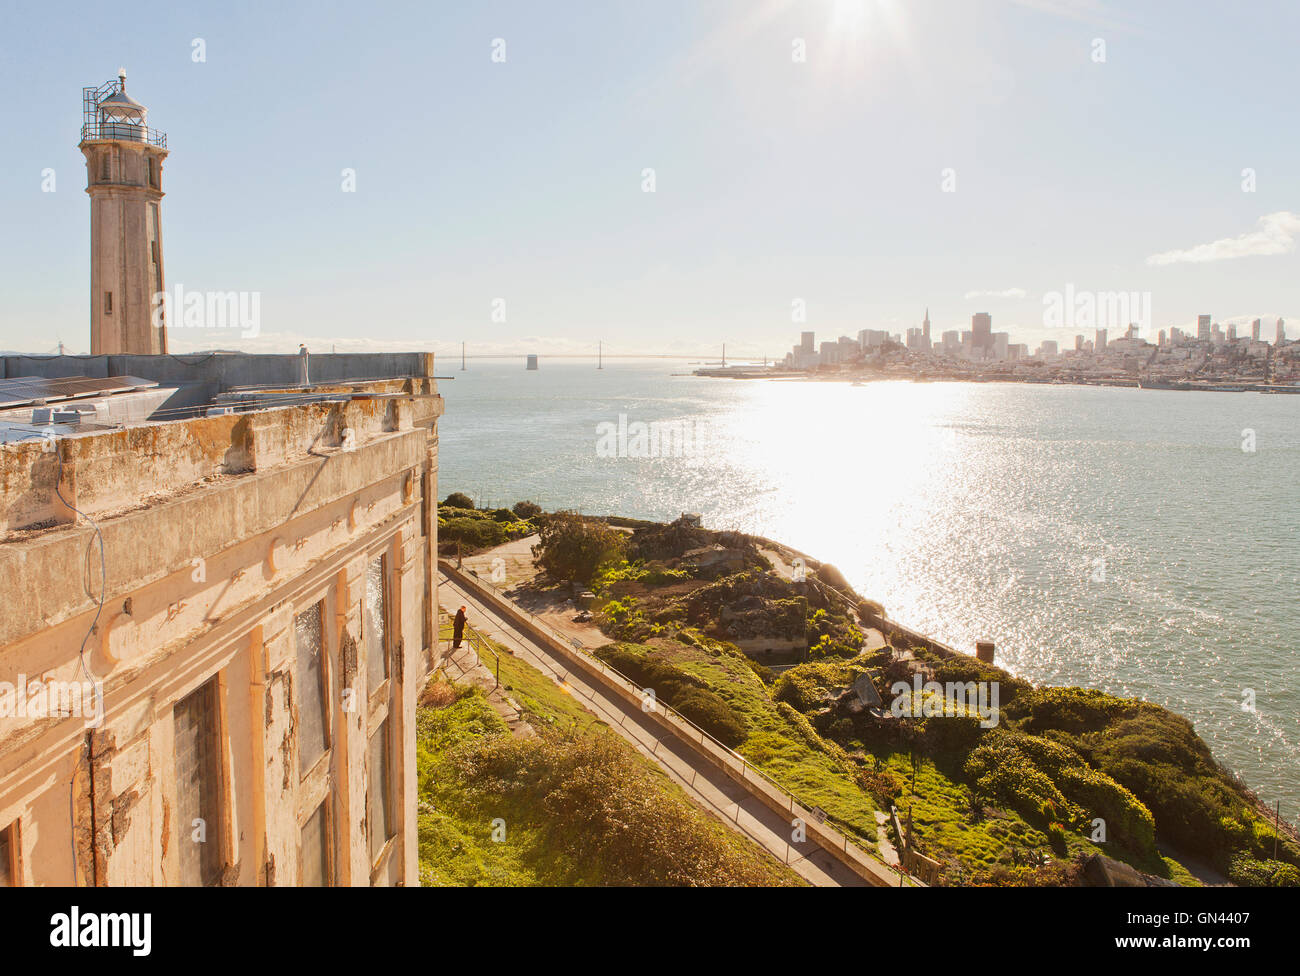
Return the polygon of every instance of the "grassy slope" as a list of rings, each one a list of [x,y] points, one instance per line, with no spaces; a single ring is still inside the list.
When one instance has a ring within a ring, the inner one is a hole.
[[[677,862],[674,883],[741,883],[779,885],[803,883],[793,873],[693,804],[664,772],[615,735],[544,674],[500,648],[502,683],[540,733],[541,740],[510,740],[506,726],[478,690],[462,689],[457,703],[442,709],[420,708],[418,718],[419,827],[421,880],[426,885],[588,885],[629,882],[625,875],[609,877],[606,866],[583,851],[596,845],[583,842],[580,829],[558,829],[546,795],[528,788],[529,777],[567,763],[617,767],[630,788],[625,803],[638,805],[638,812],[678,825],[679,841],[692,849],[672,854],[673,838],[651,838]],[[486,758],[513,763],[518,778],[502,787],[482,776],[467,775],[467,761]],[[505,820],[506,841],[492,841],[492,820]],[[639,847],[635,837],[628,846]]]
[[[839,827],[856,836],[866,846],[875,847],[874,799],[855,782],[853,763],[836,744],[812,732],[810,737],[781,713],[769,690],[740,653],[723,643],[704,640],[697,646],[659,639],[648,645],[623,644],[625,648],[661,655],[677,667],[701,679],[745,719],[750,735],[737,751],[806,803],[821,806]],[[953,866],[952,881],[1006,867],[1014,876],[1013,851],[1050,851],[1049,837],[1014,811],[985,803],[986,815],[974,815],[960,757],[920,756],[913,791],[910,753],[891,748],[870,748],[854,740],[842,745],[866,758],[876,759],[895,772],[905,787],[896,805],[904,822],[910,808],[913,829],[924,850]],[[1100,852],[1127,861],[1142,870],[1189,884],[1199,884],[1177,861],[1136,859],[1121,850],[1099,846],[1082,837],[1070,837],[1067,857]]]
[[[876,848],[875,802],[856,782],[852,772],[828,744],[809,729],[802,730],[781,713],[765,685],[739,652],[722,643],[702,639],[700,647],[667,640],[657,641],[651,647],[681,669],[701,679],[744,718],[750,735],[736,751],[806,804],[821,806],[838,828],[856,837],[865,848]],[[647,651],[648,646],[626,644],[622,646]]]
[[[904,736],[848,717],[841,704],[828,712],[825,700],[781,694],[780,704],[735,646],[698,637],[698,631],[681,631],[687,622],[680,591],[675,579],[657,579],[664,566],[675,567],[682,546],[704,544],[700,539],[677,540],[658,538],[685,529],[656,527],[643,554],[649,563],[624,564],[606,575],[619,581],[621,599],[600,602],[601,627],[612,638],[647,640],[648,644],[621,643],[619,650],[654,655],[703,682],[708,691],[725,701],[715,706],[741,717],[749,734],[736,750],[805,802],[823,807],[839,827],[870,846],[874,843],[876,798],[863,787],[868,784],[883,799],[894,794],[903,819],[910,810],[921,849],[947,865],[950,882],[970,877],[995,883],[1060,883],[1077,856],[1100,852],[1183,884],[1197,883],[1179,862],[1156,854],[1148,834],[1133,833],[1134,817],[1151,819],[1140,803],[1144,794],[1153,814],[1161,801],[1193,806],[1199,799],[1182,795],[1193,785],[1202,792],[1195,825],[1217,842],[1234,827],[1259,857],[1271,830],[1247,809],[1240,824],[1219,822],[1205,812],[1216,805],[1232,813],[1251,801],[1209,765],[1195,781],[1182,766],[1203,746],[1175,715],[1117,714],[1098,724],[1090,712],[1124,707],[1073,701],[1078,689],[1068,689],[1064,704],[1046,695],[1035,715],[1003,725],[1023,728],[1037,755],[1049,745],[1067,745],[1082,758],[1057,773],[1073,792],[1057,824],[1057,806],[1039,807],[1026,777],[1040,772],[1033,763],[999,763],[995,768],[1028,772],[979,782],[997,794],[973,800],[974,775],[965,772],[975,739],[955,748],[947,734],[930,736],[927,722],[906,728]],[[1087,839],[1077,802],[1094,802],[1127,828],[1100,846]],[[997,668],[986,674],[951,676],[956,680],[990,680],[1031,687]],[[723,597],[754,595],[753,568]],[[1054,861],[1038,872],[1019,867],[1016,862],[1053,854]],[[906,741],[916,734],[920,760],[913,789],[912,756]],[[940,670],[971,671],[975,662],[966,659],[940,664]],[[648,667],[647,684],[664,678],[664,672]],[[835,679],[824,684],[838,692],[852,683]],[[878,670],[882,661],[853,660]],[[604,595],[608,587],[597,581],[592,590]],[[677,635],[678,639],[650,639],[649,635]],[[711,633],[695,614],[688,619]],[[892,780],[896,785],[885,792],[880,782]],[[1119,845],[1133,843],[1133,854]],[[772,586],[759,591],[771,598]],[[1167,826],[1177,811],[1163,818]]]
[[[874,752],[904,783],[904,789],[896,804],[901,820],[906,826],[909,810],[914,833],[930,855],[960,864],[953,880],[989,871],[1000,865],[1006,867],[1012,849],[1048,852],[1050,845],[1047,835],[1010,809],[985,805],[986,814],[977,817],[973,814],[966,778],[950,759],[937,761],[931,756],[920,757],[913,786],[911,758],[908,752],[882,750]],[[1177,881],[1186,886],[1200,886],[1200,882],[1175,860],[1166,857],[1157,862],[1135,858],[1113,847],[1107,849],[1080,836],[1069,838],[1067,857],[1100,853],[1131,863],[1138,869]]]

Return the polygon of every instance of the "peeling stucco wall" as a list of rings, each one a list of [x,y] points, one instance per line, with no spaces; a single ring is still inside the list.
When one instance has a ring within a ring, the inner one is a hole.
[[[173,706],[214,674],[220,677],[225,819],[216,827],[224,852],[223,884],[297,884],[301,821],[310,812],[298,763],[293,614],[308,602],[326,598],[329,666],[336,678],[367,693],[359,605],[365,561],[380,552],[389,555],[396,648],[419,650],[396,653],[389,717],[399,731],[393,786],[398,836],[380,881],[414,880],[414,696],[432,654],[425,643],[432,549],[425,527],[437,524],[426,498],[436,497],[436,451],[429,446],[441,404],[379,399],[210,418],[130,436],[97,435],[72,450],[66,476],[102,531],[107,577],[101,582],[97,533],[82,521],[9,537],[0,547],[0,680],[13,681],[19,673],[73,678],[84,665],[103,682],[104,722],[93,730],[73,716],[26,722],[0,718],[0,822],[23,822],[24,880],[29,883],[177,884],[179,844],[190,843],[188,825],[177,823]],[[349,714],[332,703],[333,766],[328,777],[338,882],[369,885],[372,867],[366,842],[367,708]],[[16,521],[32,517],[31,495],[7,489],[24,476],[52,492],[54,470],[38,445],[9,446],[0,457],[0,515]]]

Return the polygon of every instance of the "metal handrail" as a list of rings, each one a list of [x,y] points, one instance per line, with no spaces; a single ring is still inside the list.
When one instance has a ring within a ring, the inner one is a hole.
[[[500,656],[490,645],[486,638],[469,625],[467,620],[462,637],[463,640],[468,635],[470,647],[481,660],[481,653],[484,649],[493,657],[495,664],[495,680],[494,691],[500,687]],[[453,616],[441,608],[439,612],[440,624],[443,618],[453,622],[453,636],[454,634],[454,623]],[[474,645],[477,640],[477,647]]]
[[[667,715],[693,729],[701,736],[701,742],[710,741],[720,750],[740,761],[742,780],[747,770],[753,772],[789,800],[791,812],[796,803],[811,813],[814,807],[800,801],[798,797],[772,777],[757,767],[749,765],[746,758],[667,704],[655,700],[653,707],[662,708]],[[640,687],[638,683],[599,659],[578,640],[568,640],[553,627],[516,602],[507,598],[496,584],[474,573],[474,580],[491,588],[498,597],[529,617],[537,628],[561,643],[571,646],[602,671],[615,676],[635,690]],[[854,843],[854,847],[865,856],[871,857],[886,868],[904,874],[900,869],[888,864],[877,854]],[[847,833],[840,832],[844,838],[846,851],[850,839]],[[470,572],[462,568],[461,572]]]
[[[81,140],[110,140],[139,142],[160,148],[167,148],[167,137],[165,133],[153,128],[127,121],[88,122],[81,127]]]

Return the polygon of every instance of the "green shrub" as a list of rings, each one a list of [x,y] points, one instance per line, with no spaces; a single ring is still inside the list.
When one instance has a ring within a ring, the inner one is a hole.
[[[459,492],[453,492],[446,497],[442,504],[445,507],[465,509],[475,509],[474,501],[466,494]]]
[[[701,688],[687,686],[671,690],[671,699],[667,703],[683,716],[730,748],[738,747],[747,737],[747,728],[744,721],[727,702],[711,691]]]
[[[498,523],[489,519],[451,518],[439,526],[439,541],[458,542],[475,549],[489,548],[505,543],[507,536],[505,529]]]
[[[867,792],[882,810],[886,810],[899,799],[905,789],[905,783],[899,775],[888,768],[877,770],[860,770],[857,775],[857,780],[862,789]]]
[[[779,701],[776,705],[778,713],[785,718],[811,749],[827,754],[841,764],[848,763],[848,755],[840,745],[821,736],[814,727],[807,717],[786,703]]]
[[[475,509],[467,509],[443,505],[438,508],[439,520],[446,520],[459,518],[466,519],[473,519],[490,520],[490,513]]]
[[[716,885],[753,886],[790,882],[788,874],[734,842],[727,832],[682,797],[666,790],[661,776],[611,733],[599,731],[588,735],[549,734],[527,739],[500,734],[454,750],[446,761],[468,815],[477,814],[485,832],[492,816],[509,817],[512,843],[529,845],[523,857],[552,883],[595,883],[607,885]]]
[[[1273,829],[1255,813],[1253,800],[1216,762],[1207,744],[1196,734],[1191,722],[1152,703],[1115,697],[1099,691],[1073,688],[1047,688],[1023,692],[1002,711],[1011,728],[1046,736],[1080,754],[1091,767],[1129,791],[1153,816],[1158,835],[1180,849],[1202,857],[1226,870],[1233,851],[1264,857],[1272,852]],[[1284,836],[1278,854],[1289,863],[1300,864],[1300,845]]]
[[[730,748],[735,748],[747,738],[748,732],[744,720],[727,701],[708,688],[702,680],[677,667],[656,654],[634,645],[612,644],[598,649],[595,653],[603,661],[643,689],[653,690],[657,701],[662,701]]]
[[[968,656],[962,655],[957,657],[938,659],[933,664],[934,680],[941,684],[952,682],[964,684],[968,682],[998,684],[999,708],[1005,707],[1021,693],[1032,690],[1032,685],[1000,669]]]
[[[1137,700],[1120,698],[1098,690],[1069,687],[1051,687],[1032,690],[1020,695],[1006,709],[1007,719],[1015,721],[1021,730],[1035,735],[1046,729],[1059,729],[1076,735],[1105,729],[1113,722],[1147,708],[1157,708]]]
[[[983,743],[972,752],[965,765],[965,772],[972,780],[978,792],[1004,803],[1021,813],[1028,820],[1042,824],[1046,818],[1045,813],[1053,809],[1070,812],[1071,821],[1078,822],[1083,812],[1071,806],[1049,776],[1040,769],[1018,747],[1018,740],[1007,733],[986,735]]]
[[[1028,820],[1040,825],[1058,819],[1080,829],[1097,817],[1104,819],[1111,836],[1140,854],[1154,853],[1154,817],[1135,795],[1112,778],[1088,766],[1076,752],[1052,740],[1001,729],[990,732],[968,758],[965,769],[979,791],[1009,804]]]
[[[532,552],[539,566],[553,579],[577,581],[586,584],[592,581],[600,567],[606,563],[621,559],[626,546],[626,536],[602,521],[584,517],[572,512],[557,512],[547,518],[540,530],[538,543],[533,546]]]
[[[1282,863],[1274,871],[1272,882],[1273,886],[1280,887],[1300,887],[1300,869],[1291,864]]]
[[[1295,866],[1276,860],[1254,858],[1246,854],[1237,854],[1230,860],[1227,873],[1230,881],[1239,886],[1264,887],[1293,887],[1300,886],[1300,871]]]
[[[617,582],[642,579],[646,573],[639,562],[633,563],[624,558],[610,560],[601,565],[591,581],[591,589],[598,595],[605,593],[611,585]]]
[[[531,501],[518,501],[511,509],[515,516],[522,520],[527,521],[531,520],[542,514],[543,510],[541,506]]]
[[[954,715],[946,715],[923,718],[920,723],[922,737],[928,751],[938,755],[958,754],[963,756],[970,752],[981,738],[985,730],[980,725],[981,720],[979,716],[970,714]]]
[[[840,689],[851,686],[864,669],[841,659],[830,658],[805,662],[788,669],[778,677],[772,687],[772,696],[774,700],[788,703],[800,712],[810,712],[826,705],[832,689]]]

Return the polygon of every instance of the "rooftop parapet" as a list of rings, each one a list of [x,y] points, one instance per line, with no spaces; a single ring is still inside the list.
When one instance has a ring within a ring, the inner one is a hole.
[[[4,366],[27,375],[66,375],[70,364],[83,366],[83,375],[99,375],[120,369],[173,386],[181,405],[162,406],[145,422],[112,426],[94,424],[85,430],[65,425],[0,445],[0,532],[10,536],[52,529],[86,518],[109,517],[215,479],[263,470],[313,455],[325,457],[392,433],[430,426],[442,412],[429,354],[383,354],[379,356],[323,356],[311,358],[313,372],[340,378],[303,385],[283,380],[299,375],[300,357],[223,354],[211,356],[4,357]],[[366,369],[389,376],[343,379],[342,374]],[[250,387],[249,379],[269,381]]]
[[[145,355],[49,356],[9,355],[0,357],[0,379],[23,376],[61,378],[73,376],[102,378],[124,376],[140,377],[177,390],[163,407],[169,410],[188,407],[195,413],[217,404],[220,394],[251,388],[292,388],[301,390],[327,386],[339,387],[388,380],[417,380],[415,393],[437,394],[432,353],[260,354],[209,352],[190,355]],[[303,383],[304,368],[310,379]]]

